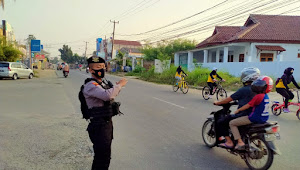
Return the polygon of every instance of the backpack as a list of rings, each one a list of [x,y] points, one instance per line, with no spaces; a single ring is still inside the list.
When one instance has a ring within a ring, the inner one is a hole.
[[[83,117],[83,119],[90,119],[91,115],[89,111],[88,112],[88,107],[86,101],[86,100],[83,93],[84,86],[86,84],[91,81],[96,81],[97,83],[97,80],[92,78],[89,78],[85,80],[84,85],[83,85],[81,86],[78,97],[79,97],[79,100],[81,104],[81,110]]]

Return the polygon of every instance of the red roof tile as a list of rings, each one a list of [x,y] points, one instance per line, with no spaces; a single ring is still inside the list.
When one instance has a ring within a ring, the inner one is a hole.
[[[201,48],[203,46],[212,45],[217,43],[217,44],[226,42],[227,41],[238,32],[241,30],[241,27],[231,26],[216,26],[215,31],[214,29],[213,35],[205,40],[199,44],[198,43],[197,48]]]
[[[132,41],[122,40],[114,40],[114,44],[126,45],[131,46],[142,46],[140,42],[136,41]]]
[[[222,27],[226,29],[217,29],[213,32],[218,34],[214,34],[210,37],[197,45],[197,49],[198,48],[206,47],[212,45],[218,45],[226,43],[235,42],[259,42],[282,43],[300,43],[300,16],[295,16],[273,15],[250,15],[243,27]],[[219,36],[221,35],[225,35],[227,36]]]
[[[273,51],[286,51],[283,47],[279,46],[270,46],[256,45],[256,48],[260,50]]]

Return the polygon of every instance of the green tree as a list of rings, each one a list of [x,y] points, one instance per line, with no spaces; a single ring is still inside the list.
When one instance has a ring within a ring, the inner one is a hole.
[[[7,46],[0,45],[0,61],[5,61],[14,62],[19,58],[21,57],[19,56],[23,54],[19,51],[19,50],[15,48],[11,45]]]
[[[36,37],[33,35],[28,35],[28,38],[26,40],[29,45],[31,44],[31,40],[36,40]]]
[[[147,45],[142,49],[142,53],[143,53],[145,57],[144,58],[145,60],[152,61],[156,59],[163,60],[173,59],[175,52],[189,50],[194,49],[196,46],[196,42],[191,40],[183,39],[176,39],[178,40],[168,41],[162,42],[155,45]]]
[[[49,61],[53,64],[57,64],[59,62],[58,57],[56,57],[52,60]]]
[[[69,63],[73,63],[73,58],[72,60],[73,56],[73,53],[70,47],[67,46],[69,45],[63,45],[63,46],[62,48],[58,50],[61,54],[61,59],[66,62]]]

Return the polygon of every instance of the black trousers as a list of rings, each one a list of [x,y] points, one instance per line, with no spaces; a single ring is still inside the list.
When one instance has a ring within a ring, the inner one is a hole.
[[[239,117],[245,116],[249,114],[247,113],[242,113],[238,114],[232,114],[224,117],[217,121],[216,127],[217,131],[217,135],[218,137],[225,136],[229,136],[229,123],[230,121]]]
[[[294,94],[290,91],[286,89],[282,88],[276,88],[276,92],[282,95],[285,99],[285,108],[289,107],[288,106],[288,104],[289,100],[294,98]]]
[[[111,157],[111,145],[113,137],[113,124],[111,120],[109,121],[103,121],[105,120],[97,122],[92,122],[89,124],[87,129],[89,134],[90,139],[93,144],[94,154],[94,158],[92,166],[92,170],[108,170],[109,168]]]
[[[215,83],[207,82],[207,83],[210,88],[210,95],[213,95],[213,88],[218,85]]]

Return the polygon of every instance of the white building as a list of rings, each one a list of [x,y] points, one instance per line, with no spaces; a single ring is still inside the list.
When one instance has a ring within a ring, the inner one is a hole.
[[[282,76],[285,68],[290,67],[295,68],[295,77],[297,81],[300,81],[300,16],[256,15],[250,15],[245,24],[241,27],[231,26],[216,26],[212,36],[197,45],[196,49],[187,51],[183,51],[175,53],[174,62],[176,66],[181,65],[191,71],[198,65],[211,68],[215,67],[228,72],[234,75],[239,76],[242,69],[249,66],[258,67],[263,74],[276,77]]]
[[[142,46],[140,42],[136,41],[118,40],[115,39],[114,42],[114,48],[112,51],[112,40],[103,40],[100,44],[100,51],[99,56],[108,60],[114,59],[116,56],[117,52],[123,48],[134,49],[138,49],[142,48]],[[112,57],[111,55],[112,53]]]

